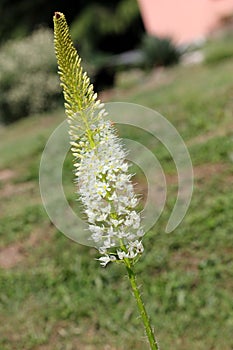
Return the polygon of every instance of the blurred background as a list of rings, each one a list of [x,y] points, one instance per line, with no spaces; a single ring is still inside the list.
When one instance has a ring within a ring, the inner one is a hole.
[[[54,227],[42,206],[38,183],[38,174],[41,155],[49,135],[64,119],[63,98],[59,84],[53,45],[53,15],[56,10],[65,13],[71,31],[71,35],[83,63],[102,101],[116,101],[137,103],[157,110],[173,124],[184,139],[192,159],[195,178],[194,194],[189,211],[180,226],[171,234],[165,234],[164,230],[175,202],[177,190],[177,176],[175,164],[165,147],[150,136],[134,128],[119,125],[119,136],[134,139],[148,147],[156,156],[164,170],[167,182],[167,202],[160,219],[144,239],[145,253],[137,267],[139,278],[143,283],[143,296],[162,349],[233,350],[233,306],[232,302],[233,278],[233,190],[233,4],[231,0],[208,0],[182,1],[163,0],[65,1],[50,2],[42,0],[31,2],[24,0],[11,1],[1,0],[0,5],[0,211],[0,350],[51,350],[94,349],[114,350],[145,349],[144,333],[122,268],[113,264],[105,269],[100,268],[95,250],[71,242]],[[69,203],[75,209],[77,205],[74,183],[72,157],[68,153],[63,170],[63,186]],[[132,169],[139,193],[146,197],[147,183],[144,175],[135,165]]]

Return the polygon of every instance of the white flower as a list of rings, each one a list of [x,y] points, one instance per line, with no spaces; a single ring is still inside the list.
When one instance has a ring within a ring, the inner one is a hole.
[[[138,213],[135,212],[137,211],[131,211],[127,217],[125,221],[125,225],[128,226],[132,226],[134,228],[139,228],[140,226],[140,217]]]
[[[143,232],[140,215],[134,210],[138,203],[138,199],[134,192],[134,188],[131,182],[131,176],[128,172],[128,165],[125,160],[126,154],[110,122],[100,119],[98,123],[92,126],[91,130],[93,143],[90,139],[87,133],[83,134],[77,143],[73,138],[72,145],[72,151],[80,156],[75,164],[76,172],[75,172],[80,198],[84,206],[84,210],[88,220],[91,233],[91,237],[98,246],[99,252],[105,255],[99,258],[102,266],[106,266],[108,262],[117,260],[114,254],[121,260],[128,258],[132,259],[143,252],[143,248],[142,243],[138,241],[138,237],[143,237]]]
[[[102,257],[101,257],[98,259],[96,259],[100,261],[100,266],[101,264],[104,268],[109,262],[114,261],[116,260],[115,256],[111,255],[106,255]]]
[[[118,250],[117,253],[118,256],[120,260],[122,260],[127,257],[126,253],[123,251]]]
[[[138,254],[142,254],[144,250],[142,243],[137,240],[134,242],[129,244],[128,250],[127,254],[125,251],[117,250],[117,254],[119,259],[121,260],[125,258],[133,258],[137,256]]]

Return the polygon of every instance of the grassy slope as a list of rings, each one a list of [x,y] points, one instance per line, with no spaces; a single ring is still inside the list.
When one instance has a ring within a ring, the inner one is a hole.
[[[164,213],[154,228],[145,238],[145,254],[138,266],[139,279],[144,283],[143,296],[163,350],[206,350],[215,349],[228,350],[233,349],[232,329],[233,325],[232,297],[233,279],[232,245],[233,179],[233,132],[232,103],[233,82],[232,78],[233,60],[229,60],[213,66],[180,67],[141,77],[137,85],[117,88],[112,93],[111,100],[135,102],[156,109],[172,122],[186,141],[193,161],[195,174],[195,190],[189,211],[181,225],[171,234],[165,234],[164,229],[170,213],[176,192],[175,181],[171,181],[168,191],[169,197]],[[61,234],[51,225],[41,204],[38,186],[38,170],[41,153],[48,135],[63,120],[63,111],[58,111],[54,115],[35,117],[0,130],[0,174],[6,176],[0,183],[1,202],[0,211],[0,256],[5,262],[0,269],[0,349],[4,350],[103,349],[127,350],[132,349],[145,349],[144,335],[124,273],[117,265],[102,269],[94,259],[96,255],[95,250],[75,244]],[[171,179],[175,178],[175,169],[165,150],[159,145],[153,149]],[[65,184],[70,202],[74,201],[71,162],[69,158],[65,165]],[[136,137],[144,143],[148,142],[140,134]]]

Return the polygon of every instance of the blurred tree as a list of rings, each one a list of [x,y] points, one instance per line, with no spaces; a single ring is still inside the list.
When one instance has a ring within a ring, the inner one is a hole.
[[[71,32],[72,38],[78,46],[79,54],[84,58],[87,65],[86,69],[92,77],[93,82],[97,91],[101,90],[114,84],[115,73],[120,68],[114,62],[112,55],[135,49],[139,44],[144,33],[144,28],[137,2],[136,0],[116,0],[109,3],[105,0],[95,1],[89,3],[73,21],[71,27]]]
[[[76,17],[71,27],[72,38],[80,43],[83,56],[92,56],[93,52],[100,51],[111,53],[117,53],[132,49],[138,44],[144,31],[144,29],[136,0],[122,0],[113,2],[109,5],[106,1],[103,0],[99,2],[94,2],[86,7],[79,16]]]
[[[52,27],[52,16],[55,11],[60,11],[65,13],[68,21],[71,22],[74,18],[88,2],[84,0],[80,0],[76,2],[68,0],[65,1],[61,0],[57,0],[56,3],[44,0],[35,0],[31,1],[25,0],[0,0],[0,7],[1,18],[0,27],[0,42],[5,41],[10,38],[21,37],[29,34],[39,26],[43,25]]]
[[[46,0],[0,0],[0,11],[1,15],[0,28],[0,45],[2,45],[9,39],[21,39],[31,34],[40,27],[53,27],[52,17],[55,11],[59,11],[64,13],[71,28],[72,36],[75,43],[79,45],[78,50],[80,54],[84,59],[87,64],[86,69],[91,76],[98,89],[104,86],[112,85],[114,81],[115,69],[109,63],[112,54],[114,54],[133,49],[138,46],[144,32],[144,28],[138,7],[137,0],[80,0],[75,2],[70,0],[58,0],[54,3]]]
[[[93,49],[98,48],[105,51],[115,52],[121,50],[116,48],[119,44],[113,42],[113,38],[117,40],[121,45],[123,51],[125,47],[132,46],[134,42],[138,39],[138,32],[142,31],[143,27],[137,3],[137,0],[102,0],[95,1],[91,0],[80,0],[76,2],[69,0],[57,0],[56,3],[43,0],[36,0],[32,1],[24,0],[0,0],[0,7],[1,18],[0,27],[0,43],[10,38],[21,37],[28,35],[39,26],[43,25],[52,27],[52,16],[55,11],[64,12],[69,23],[74,22],[72,26],[72,31],[76,39],[83,38],[83,42],[88,40]],[[129,31],[131,32],[129,41],[124,35]],[[121,40],[123,36],[126,40]]]

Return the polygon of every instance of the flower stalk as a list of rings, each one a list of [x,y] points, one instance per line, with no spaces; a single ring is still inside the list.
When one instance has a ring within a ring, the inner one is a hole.
[[[99,259],[100,263],[104,268],[110,261],[125,264],[132,289],[145,329],[152,350],[159,350],[156,342],[148,316],[139,292],[133,267],[143,252],[142,238],[144,233],[141,223],[140,213],[137,212],[138,198],[134,191],[134,187],[131,181],[131,176],[128,171],[129,166],[125,159],[127,154],[111,122],[103,118],[107,115],[104,106],[97,98],[89,78],[82,68],[80,59],[70,37],[69,30],[64,14],[56,12],[54,16],[54,36],[55,50],[58,63],[59,73],[65,101],[65,109],[69,126],[71,149],[74,157],[75,177],[78,193],[84,209],[91,234],[90,237],[101,255]]]
[[[146,310],[138,287],[135,273],[133,268],[130,263],[129,259],[125,259],[125,262],[126,268],[131,286],[137,305],[141,318],[143,322],[146,334],[150,345],[150,349],[153,350],[159,350],[159,347],[154,335],[150,321],[149,317]]]

